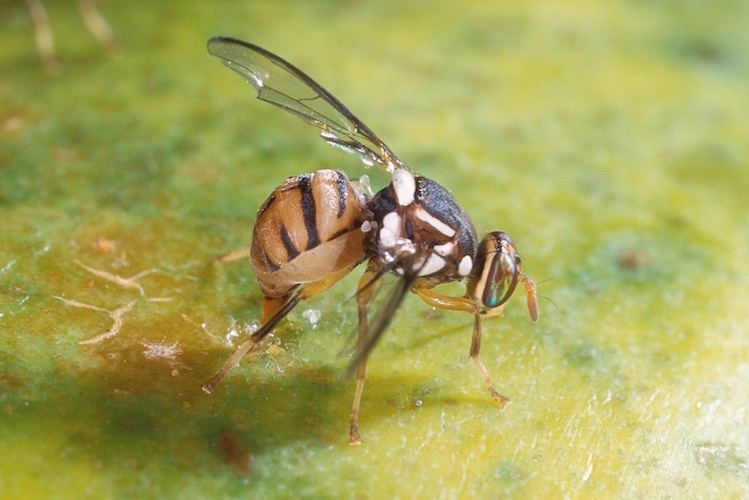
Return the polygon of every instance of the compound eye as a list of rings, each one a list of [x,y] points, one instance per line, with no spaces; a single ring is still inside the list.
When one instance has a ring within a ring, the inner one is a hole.
[[[513,293],[517,285],[521,271],[521,260],[515,249],[514,242],[506,233],[494,232],[487,235],[479,246],[477,254],[478,267],[479,272],[472,276],[471,288],[475,299],[479,299],[484,307],[488,309],[494,309],[505,303]]]
[[[487,308],[496,308],[506,302],[513,293],[517,285],[519,272],[518,260],[517,256],[513,254],[508,254],[500,251],[486,257],[492,260],[486,264],[490,266],[482,296],[482,301]]]

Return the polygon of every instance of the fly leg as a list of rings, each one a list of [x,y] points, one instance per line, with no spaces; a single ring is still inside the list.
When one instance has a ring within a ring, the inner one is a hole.
[[[236,366],[237,366],[243,357],[257,346],[293,308],[304,298],[302,290],[295,294],[269,319],[242,344],[226,362],[218,372],[202,385],[202,390],[209,394],[212,394],[217,384]]]
[[[375,286],[372,281],[375,276],[375,271],[369,266],[359,282],[356,297],[358,308],[357,354],[365,351],[368,341],[368,335],[367,306],[373,295]],[[366,379],[367,367],[367,356],[364,356],[356,367],[356,381],[354,398],[351,413],[350,436],[349,445],[358,445],[362,443],[359,432],[358,421],[361,400]]]
[[[485,385],[494,399],[499,403],[500,407],[504,407],[510,399],[499,393],[496,389],[485,366],[481,360],[479,354],[481,343],[481,321],[480,316],[477,312],[474,316],[474,327],[470,352],[470,358],[480,375]]]
[[[449,310],[469,312],[474,316],[474,327],[469,357],[481,376],[482,380],[493,398],[499,403],[500,407],[504,407],[509,399],[501,394],[497,391],[485,366],[479,356],[481,344],[481,312],[475,304],[469,299],[465,297],[451,297],[435,292],[432,288],[416,287],[412,290],[419,295],[426,303],[435,307]]]
[[[347,269],[338,273],[332,274],[320,280],[308,284],[292,294],[287,294],[280,297],[265,297],[263,305],[262,324],[259,329],[252,334],[250,338],[242,344],[216,374],[201,386],[204,391],[211,394],[217,385],[233,368],[237,366],[243,357],[257,346],[289,313],[298,303],[321,293],[329,288],[351,271]]]

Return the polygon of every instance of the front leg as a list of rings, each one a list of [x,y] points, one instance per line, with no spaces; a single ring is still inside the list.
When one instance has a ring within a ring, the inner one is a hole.
[[[497,391],[491,379],[485,366],[479,356],[481,344],[481,321],[482,311],[469,299],[465,297],[455,297],[449,296],[436,292],[431,288],[417,287],[412,290],[416,293],[428,304],[438,308],[457,311],[462,311],[470,313],[474,316],[474,327],[469,357],[478,371],[485,385],[494,399],[503,407],[509,402],[509,398],[505,397]]]
[[[470,352],[470,358],[480,375],[485,385],[494,399],[499,403],[500,407],[504,407],[510,400],[505,396],[501,394],[497,391],[485,366],[479,357],[479,353],[481,345],[481,321],[480,314],[476,313],[474,316],[474,327]]]
[[[476,306],[472,301],[465,297],[454,297],[435,292],[433,288],[426,288],[417,284],[412,290],[416,294],[429,305],[441,309],[466,312],[477,314],[478,310]]]

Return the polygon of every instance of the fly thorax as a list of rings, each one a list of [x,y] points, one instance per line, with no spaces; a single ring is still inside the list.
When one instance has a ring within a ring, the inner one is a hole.
[[[477,245],[475,231],[469,219],[449,192],[432,180],[414,174],[404,169],[394,171],[392,182],[373,197],[370,207],[378,227],[375,255],[383,267],[393,269],[400,274],[413,275],[443,281],[459,280],[469,275],[472,269]]]

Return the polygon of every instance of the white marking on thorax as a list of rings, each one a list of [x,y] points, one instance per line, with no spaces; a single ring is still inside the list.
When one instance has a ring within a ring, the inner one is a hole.
[[[451,238],[456,235],[456,231],[445,223],[435,217],[423,208],[419,207],[413,212],[417,218],[430,225],[439,231],[446,236]]]
[[[392,182],[399,205],[404,206],[410,205],[414,200],[415,192],[416,188],[415,183],[415,179],[412,173],[404,169],[397,169],[393,174]]]
[[[360,228],[363,233],[367,233],[372,230],[372,225],[370,221],[364,221],[361,226]]]
[[[468,276],[473,268],[473,263],[472,259],[469,255],[465,255],[461,261],[458,268],[458,273],[462,276]]]
[[[423,265],[419,271],[419,276],[427,276],[435,273],[443,269],[446,263],[445,259],[435,253],[431,253],[426,263]]]
[[[452,242],[448,242],[441,245],[436,245],[433,250],[439,255],[444,257],[449,256],[453,251],[456,245]]]
[[[401,217],[395,212],[390,212],[383,219],[383,226],[380,230],[379,234],[380,244],[387,249],[393,249],[396,245],[397,242],[400,237],[401,229]]]
[[[379,230],[378,237],[379,235],[380,257],[386,262],[391,263],[395,263],[414,255],[417,251],[415,244],[410,239],[403,237],[402,224],[402,219],[397,212],[391,212],[383,217],[382,226]],[[402,270],[396,269],[396,271],[403,275]]]

